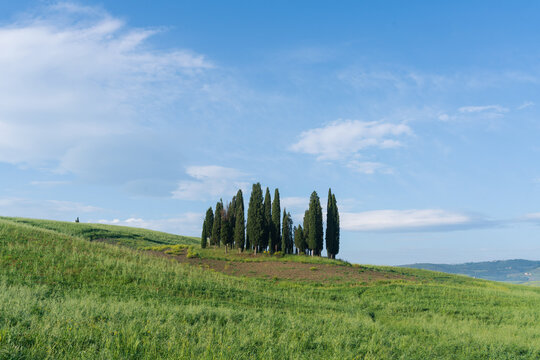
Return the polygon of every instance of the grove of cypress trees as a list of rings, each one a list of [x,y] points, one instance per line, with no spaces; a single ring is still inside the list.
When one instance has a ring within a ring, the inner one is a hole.
[[[244,249],[245,239],[244,206],[243,195],[241,190],[238,190],[236,197],[236,216],[234,230],[234,242],[237,249],[238,247],[239,252]]]
[[[265,232],[263,197],[260,183],[253,184],[249,203],[247,221],[247,235],[250,244],[254,249],[256,253],[262,243]]]
[[[285,254],[293,254],[293,235],[292,226],[293,224],[291,215],[284,210],[283,214],[282,231],[282,252]]]
[[[223,203],[221,199],[216,205],[216,209],[214,213],[214,220],[212,230],[211,241],[211,245],[217,245],[219,246],[221,239],[221,218],[222,218],[221,214],[223,210]]]
[[[308,226],[307,243],[309,248],[312,252],[312,255],[320,256],[321,252],[323,248],[323,232],[322,209],[320,204],[320,200],[315,190],[310,197],[309,209],[308,210]]]
[[[329,258],[334,258],[339,252],[339,239],[340,235],[339,222],[339,214],[335,194],[329,189],[328,194],[326,224],[327,222],[326,237],[323,228],[323,215],[319,196],[315,190],[311,194],[308,208],[305,212],[303,220],[303,226],[294,227],[290,212],[283,211],[283,220],[280,215],[280,198],[279,189],[275,189],[273,203],[268,186],[264,195],[260,183],[253,184],[247,212],[247,221],[245,221],[245,210],[243,194],[239,189],[225,210],[222,199],[216,204],[215,213],[211,207],[207,210],[202,229],[201,240],[201,247],[205,248],[208,244],[209,237],[211,245],[225,244],[226,248],[235,246],[240,252],[244,249],[254,249],[255,253],[269,248],[270,252],[281,251],[285,254],[293,254],[296,246],[297,253],[309,254],[313,256],[321,256],[324,244],[323,240],[326,239],[326,249]]]
[[[274,199],[272,203],[272,229],[270,247],[270,252],[279,251],[281,246],[281,228],[280,217],[281,213],[280,208],[280,201],[279,190],[276,188],[275,190]]]
[[[265,250],[268,246],[270,242],[272,233],[272,217],[271,210],[272,206],[269,188],[267,186],[264,201],[264,225],[265,231],[261,245],[262,250]]]

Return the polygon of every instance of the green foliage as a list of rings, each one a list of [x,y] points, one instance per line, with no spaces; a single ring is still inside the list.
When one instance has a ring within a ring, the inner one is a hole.
[[[203,224],[201,236],[201,248],[206,248],[207,244],[207,225],[206,218]]]
[[[329,258],[334,258],[339,252],[339,216],[337,204],[334,193],[333,195],[330,188],[328,194],[327,211],[327,215],[326,244],[326,248]]]
[[[264,201],[264,205],[263,203],[264,209],[264,233],[263,238],[261,244],[261,250],[265,250],[271,242],[272,230],[272,207],[270,193],[269,189],[267,186]]]
[[[178,245],[159,245],[146,247],[142,248],[142,250],[151,251],[156,251],[163,252],[167,254],[176,255],[184,254],[185,251],[192,246],[188,245],[180,244],[176,244]]]
[[[307,248],[307,244],[304,236],[304,232],[301,225],[297,225],[299,226],[294,228],[294,239],[295,245],[298,250],[299,254],[305,254]]]
[[[323,230],[322,213],[322,209],[320,204],[320,200],[316,192],[314,190],[310,197],[310,200],[308,212],[308,223],[307,240],[308,248],[313,251],[313,255],[316,255],[320,256],[323,245]]]
[[[290,262],[314,264],[330,264],[338,266],[352,266],[351,264],[345,261],[337,259],[330,259],[323,257],[300,256],[291,254],[284,254],[280,251],[272,254],[268,252],[259,253],[255,255],[252,251],[245,251],[241,253],[235,252],[225,252],[223,248],[212,248],[208,247],[205,249],[198,249],[201,258],[208,259],[223,260],[235,262],[249,263],[254,262],[272,262],[279,258],[286,262]]]
[[[280,198],[279,191],[276,187],[274,195],[274,199],[272,203],[272,229],[270,247],[270,252],[279,251],[281,250],[281,223],[280,218],[281,214],[280,205]]]
[[[265,225],[262,190],[260,183],[253,184],[248,208],[247,227],[247,236],[249,240],[249,245],[255,249],[255,251],[259,250],[264,241],[265,229]]]
[[[193,247],[188,247],[186,256],[188,257],[186,258],[198,258],[200,257],[200,253]]]
[[[378,270],[383,274],[399,273],[414,277],[416,281],[334,286],[234,277],[183,264],[143,252],[99,242],[45,227],[5,219],[0,221],[0,359],[160,359],[164,358],[189,359],[538,359],[540,355],[540,289],[485,281],[447,274],[404,268],[355,266],[360,271],[365,268]],[[278,261],[310,260],[331,263],[336,260],[286,255]],[[163,238],[160,233],[148,232],[149,244],[158,244]],[[222,251],[207,247],[201,254]],[[118,228],[122,237],[130,230]],[[277,261],[271,256],[264,256],[265,261]]]
[[[225,246],[232,245],[233,241],[233,225],[234,217],[233,219],[234,210],[233,203],[229,203],[226,210],[223,210],[221,214],[221,230],[220,234],[221,238],[221,243]]]
[[[205,219],[203,223],[203,227],[201,239],[201,247],[206,249],[208,238],[211,237],[213,225],[214,217],[214,216],[212,208],[211,206],[207,211],[205,217]]]
[[[309,250],[309,246],[307,242],[308,237],[309,233],[309,210],[308,208],[305,212],[303,220],[303,226],[304,226],[303,230],[303,234],[306,245],[306,249]]]
[[[290,214],[286,212],[285,208],[283,213],[282,232],[282,252],[285,254],[293,254],[293,249],[294,245],[293,238],[293,229],[292,231],[293,223],[292,218]]]
[[[222,224],[221,224],[223,208],[223,203],[221,199],[219,202],[217,202],[215,211],[214,216],[214,220],[212,229],[211,244],[213,245],[217,245],[219,246],[221,239],[221,232]]]
[[[245,222],[244,207],[243,194],[241,190],[238,190],[236,197],[237,206],[236,207],[236,213],[234,231],[234,243],[237,249],[243,250],[245,245]]]
[[[340,223],[339,210],[337,204],[336,198],[334,193],[332,196],[333,201],[334,213],[334,230],[335,234],[334,237],[334,241],[333,258],[335,258],[335,255],[339,253],[340,239]]]

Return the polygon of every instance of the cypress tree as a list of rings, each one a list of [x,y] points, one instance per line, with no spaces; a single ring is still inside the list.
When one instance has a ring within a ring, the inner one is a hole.
[[[212,233],[213,224],[214,218],[212,207],[209,207],[209,208],[206,213],[205,219],[203,225],[203,229],[201,239],[201,246],[202,248],[206,248],[208,238],[211,237]]]
[[[272,203],[272,230],[270,248],[270,252],[279,251],[281,246],[281,228],[280,217],[281,213],[280,208],[280,201],[279,190],[276,188],[275,190],[274,199]]]
[[[206,218],[203,222],[202,232],[201,237],[201,248],[206,248],[207,242],[207,223]]]
[[[236,222],[236,209],[237,203],[236,194],[232,199],[227,210],[227,215],[231,229],[232,238],[234,239],[234,229]]]
[[[258,184],[253,184],[249,202],[247,222],[247,236],[249,240],[250,245],[254,248],[255,252],[259,249],[263,239],[265,229],[264,228],[264,219],[263,198],[262,191],[260,183],[256,183]]]
[[[333,201],[334,213],[334,243],[333,254],[333,258],[339,253],[340,237],[340,226],[339,213],[337,203],[335,196],[333,193],[332,197]]]
[[[222,210],[221,221],[221,243],[227,248],[233,241],[233,234],[232,230],[231,216],[233,209],[231,203],[229,203],[226,210]]]
[[[236,197],[236,216],[234,230],[234,242],[236,247],[240,251],[244,250],[245,238],[245,234],[244,211],[244,204],[242,191],[238,190]]]
[[[214,220],[212,230],[211,241],[211,245],[217,245],[219,246],[221,239],[221,215],[223,208],[223,203],[221,199],[216,205],[216,209],[214,213]]]
[[[326,224],[327,224],[325,237],[326,243],[327,256],[330,258],[333,258],[335,243],[335,214],[333,203],[333,197],[330,188],[328,192],[327,209],[327,213]]]
[[[312,251],[312,255],[320,256],[323,246],[323,233],[322,210],[319,197],[314,190],[310,197],[308,223],[308,233],[307,240],[308,246]]]
[[[212,231],[214,219],[214,213],[212,207],[209,207],[206,213],[207,227],[207,237],[210,237]]]
[[[303,220],[303,227],[304,225],[303,231],[303,235],[306,248],[304,249],[309,250],[310,250],[307,242],[309,231],[309,209],[305,211],[305,212]]]
[[[265,232],[263,236],[263,242],[261,243],[261,247],[264,251],[267,248],[271,240],[272,232],[272,215],[271,210],[272,206],[269,188],[267,186],[264,201],[264,226]]]
[[[306,244],[304,236],[304,233],[301,225],[298,225],[298,227],[295,227],[294,234],[294,239],[295,245],[298,251],[298,253],[305,254],[306,248]]]
[[[293,245],[292,218],[290,214],[284,209],[283,215],[282,230],[282,252],[285,254],[292,254],[293,250]]]
[[[294,240],[293,240],[293,254],[298,254],[298,248],[296,246],[296,242],[297,228],[295,225],[292,230]],[[296,247],[296,250],[294,250],[295,249]]]

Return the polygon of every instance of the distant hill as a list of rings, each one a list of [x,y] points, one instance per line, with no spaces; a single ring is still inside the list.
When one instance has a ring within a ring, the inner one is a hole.
[[[443,264],[421,263],[406,265],[401,265],[404,267],[430,270],[454,274],[458,274],[470,276],[476,278],[522,284],[538,285],[540,281],[540,261],[535,261],[518,259],[506,260],[483,262],[473,262],[461,264]]]

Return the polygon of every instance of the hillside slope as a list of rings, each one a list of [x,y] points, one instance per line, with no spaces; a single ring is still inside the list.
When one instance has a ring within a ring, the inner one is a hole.
[[[465,275],[478,278],[496,281],[501,281],[519,284],[533,284],[540,281],[540,261],[535,261],[517,259],[513,260],[506,260],[483,262],[475,262],[460,264],[441,264],[421,263],[402,266],[405,267],[444,272],[448,273]]]
[[[91,229],[93,225],[60,223],[55,227],[46,222],[2,218],[0,222],[0,359],[25,358],[107,358],[154,359],[158,358],[299,359],[405,358],[410,359],[444,358],[453,359],[536,359],[540,357],[540,289],[485,281],[421,270],[362,266],[358,271],[375,270],[383,274],[400,274],[409,279],[388,278],[384,281],[344,282],[311,282],[228,275],[201,265],[182,263],[173,258],[158,256],[152,251],[136,250],[142,245],[138,229],[121,228],[115,237],[115,227],[95,229],[109,231],[107,239],[132,239],[124,243],[133,247],[120,246],[80,236],[76,226],[84,225]],[[162,233],[145,233],[147,243],[165,242]],[[288,262],[287,258],[263,261]]]

